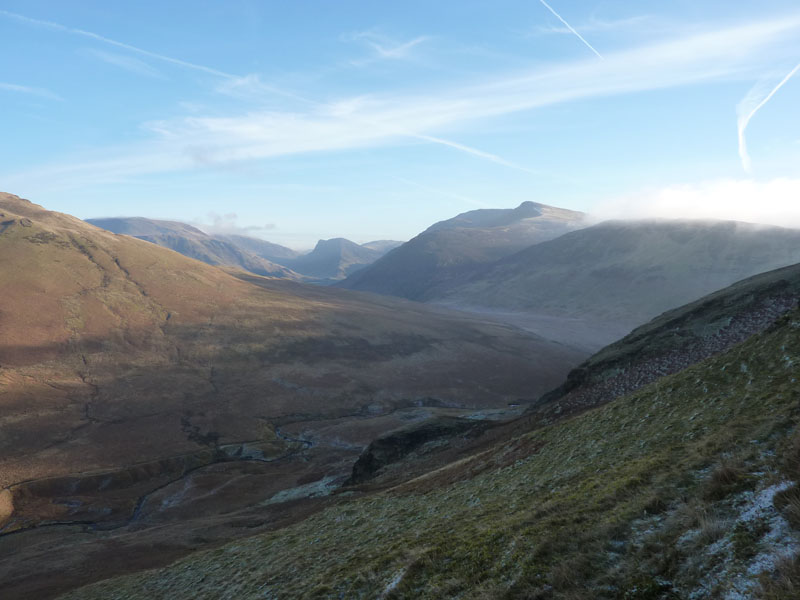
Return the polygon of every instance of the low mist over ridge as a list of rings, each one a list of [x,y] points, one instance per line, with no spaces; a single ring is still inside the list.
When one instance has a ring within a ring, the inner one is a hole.
[[[525,202],[513,209],[483,209],[467,212],[433,225],[408,242],[390,252],[384,257],[353,275],[338,285],[345,288],[398,296],[415,300],[427,300],[431,289],[455,279],[479,265],[489,263],[539,242],[555,238],[569,231],[585,226],[583,213],[548,206],[532,202]]]
[[[756,273],[792,264],[800,260],[800,230],[767,225],[709,220],[661,219],[608,221],[592,225],[594,217],[527,202],[515,210],[473,211],[434,225],[403,246],[337,285],[343,287],[411,298],[492,316],[548,337],[589,350],[596,350],[660,313]],[[544,236],[516,238],[527,242],[521,250],[509,252],[508,234],[526,223],[548,223],[551,227]],[[558,217],[554,224],[542,215],[543,209]]]
[[[679,221],[659,220],[605,222],[534,246],[475,271],[458,282],[431,290],[428,296],[448,305],[522,312],[568,319],[579,319],[587,324],[598,323],[617,326],[617,338],[666,310],[693,300],[748,276],[800,262],[800,230],[725,221]]]

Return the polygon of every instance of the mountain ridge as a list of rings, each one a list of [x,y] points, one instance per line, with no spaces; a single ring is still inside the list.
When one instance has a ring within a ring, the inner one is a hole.
[[[87,223],[117,234],[129,235],[175,251],[181,254],[215,266],[237,267],[260,275],[298,279],[302,277],[284,266],[249,251],[234,243],[209,235],[197,228],[185,223],[174,221],[164,221],[139,217],[85,219]]]
[[[341,282],[336,286],[424,301],[429,299],[431,289],[444,284],[468,272],[477,265],[486,264],[542,241],[551,239],[583,225],[586,216],[582,213],[526,201],[515,209],[481,209],[460,214],[453,218],[436,223],[412,239]]]

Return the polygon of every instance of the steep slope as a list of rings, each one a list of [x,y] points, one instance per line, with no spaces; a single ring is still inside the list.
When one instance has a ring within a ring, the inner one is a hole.
[[[254,237],[231,234],[215,234],[214,237],[232,244],[245,251],[275,263],[282,265],[282,261],[286,260],[290,260],[298,257],[301,253],[287,247]]]
[[[633,328],[664,312],[757,273],[800,262],[800,230],[721,221],[664,221],[620,222],[602,223],[529,248],[487,267],[456,284],[437,288],[430,295],[438,302],[448,306],[506,313],[505,318],[525,320],[526,314],[531,329],[551,338],[586,346],[581,337],[590,333],[599,324],[604,328],[591,340],[596,349],[628,333]]]
[[[528,417],[532,429],[389,490],[362,498],[342,497],[336,505],[286,528],[189,557],[166,568],[106,581],[64,596],[64,600],[155,598],[214,598],[485,598],[610,599],[795,597],[800,571],[800,489],[797,366],[800,362],[800,309],[785,312],[771,327],[724,352],[585,413],[544,426]]]
[[[800,263],[754,276],[689,304],[667,312],[637,328],[628,335],[598,352],[570,373],[565,383],[543,397],[528,410],[542,418],[556,418],[602,404],[629,393],[663,376],[671,374],[727,349],[764,330],[785,313],[797,307],[800,296]]]
[[[347,477],[360,449],[374,437],[440,407],[463,415],[537,396],[557,383],[585,356],[509,327],[417,304],[248,275],[244,279],[135,238],[111,234],[69,216],[51,212],[4,193],[0,197],[0,405],[0,541],[0,571],[5,597],[45,597],[66,583],[106,576],[94,558],[111,539],[118,551],[103,564],[112,571],[161,562],[201,545],[242,535],[282,522],[307,504],[263,506],[265,499],[298,487],[297,498],[327,493],[335,483]],[[35,553],[45,549],[54,568],[44,573]]]
[[[339,280],[380,258],[382,252],[355,243],[343,238],[334,238],[327,240],[320,240],[311,252],[291,260],[286,260],[285,264],[303,275],[321,280]]]
[[[299,279],[298,275],[285,267],[242,248],[240,244],[210,236],[196,228],[180,222],[154,220],[138,217],[119,218],[86,219],[88,223],[115,233],[129,235],[175,251],[211,265],[235,267],[261,275],[294,279]]]
[[[552,239],[582,226],[584,217],[582,213],[552,207],[532,202],[524,202],[516,209],[484,209],[468,212],[435,224],[408,242],[393,250],[370,266],[360,270],[338,285],[345,288],[420,300],[431,299],[431,290],[473,271],[476,265],[490,263],[534,244]]]

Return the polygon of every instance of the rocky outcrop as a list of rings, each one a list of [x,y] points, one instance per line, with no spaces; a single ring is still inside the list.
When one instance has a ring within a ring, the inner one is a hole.
[[[354,465],[351,477],[347,483],[351,485],[366,482],[375,476],[381,469],[406,457],[413,452],[429,452],[435,450],[434,444],[438,446],[447,445],[449,440],[454,437],[474,437],[486,430],[492,424],[484,421],[451,417],[437,417],[387,434],[376,439],[364,450]]]
[[[548,421],[609,402],[634,391],[664,376],[675,373],[724,351],[771,326],[783,315],[797,306],[800,299],[800,265],[795,265],[749,278],[683,307],[667,312],[596,354],[571,372],[563,384],[542,397],[529,411]]]

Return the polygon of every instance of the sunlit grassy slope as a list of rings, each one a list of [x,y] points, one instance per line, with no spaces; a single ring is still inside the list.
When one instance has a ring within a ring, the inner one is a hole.
[[[186,558],[170,567],[107,581],[69,593],[63,598],[444,598],[664,598],[693,597],[755,597],[792,598],[792,563],[778,561],[798,548],[793,528],[800,504],[793,482],[798,477],[797,423],[800,406],[800,311],[794,309],[765,331],[728,351],[582,415],[529,433],[485,452],[379,494],[361,498],[342,497],[339,504],[291,527]]]

